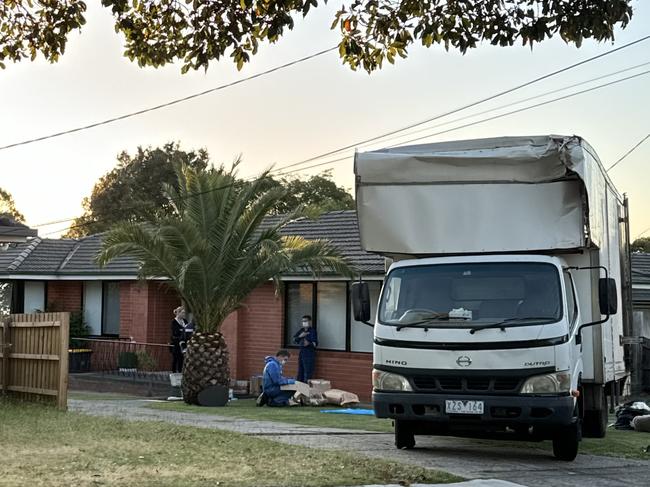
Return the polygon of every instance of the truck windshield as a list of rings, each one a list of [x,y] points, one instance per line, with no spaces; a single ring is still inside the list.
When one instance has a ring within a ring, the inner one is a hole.
[[[379,310],[379,319],[381,323],[397,326],[430,322],[432,327],[473,327],[505,320],[515,322],[521,318],[521,326],[557,322],[562,316],[561,290],[558,269],[551,264],[528,262],[501,263],[438,264],[398,268],[389,273],[385,284]]]

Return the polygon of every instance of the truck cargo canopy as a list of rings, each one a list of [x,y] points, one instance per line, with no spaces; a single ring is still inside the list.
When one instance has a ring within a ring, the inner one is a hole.
[[[609,180],[592,148],[577,136],[533,136],[483,139],[400,147],[356,154],[355,163],[357,207],[362,246],[366,250],[392,256],[531,251],[564,251],[598,245],[606,239],[603,219],[607,212],[607,196],[621,199]]]

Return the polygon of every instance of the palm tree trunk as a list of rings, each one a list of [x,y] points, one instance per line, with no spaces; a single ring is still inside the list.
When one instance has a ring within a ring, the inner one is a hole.
[[[182,390],[184,401],[189,404],[198,404],[198,394],[204,389],[210,386],[221,385],[228,388],[230,380],[229,361],[229,355],[226,343],[222,334],[218,332],[213,333],[195,332],[192,336],[187,346],[183,368]]]

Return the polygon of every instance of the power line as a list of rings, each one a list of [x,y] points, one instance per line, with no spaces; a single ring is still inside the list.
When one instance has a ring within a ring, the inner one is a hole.
[[[603,88],[635,78],[649,74],[650,74],[650,70],[648,70],[643,72],[596,86],[560,97],[549,100],[501,114],[490,117],[448,129],[401,142],[391,147],[395,147],[429,138],[435,136],[494,120],[553,103],[574,97],[583,94]]]
[[[417,141],[461,129],[487,122],[532,109],[560,101],[603,88],[645,75],[650,74],[650,69],[630,76],[592,87],[560,97],[556,98],[508,112],[489,117],[441,131],[429,134],[402,142],[396,146]],[[349,159],[350,155],[300,168],[295,168],[291,170],[285,170],[293,165],[281,166],[266,177],[282,176],[309,169],[329,165]],[[58,230],[45,233],[43,236],[51,235],[69,229],[77,228],[101,222],[106,219],[103,219],[71,226]],[[228,185],[188,195],[184,198],[194,197],[227,188],[236,183],[232,183]],[[55,223],[62,223],[68,221],[72,221],[76,218],[71,218],[67,220],[60,220],[40,226],[48,226]]]
[[[650,231],[650,227],[649,227],[645,229],[634,238],[634,240],[638,239],[639,238],[644,234],[649,231]]]
[[[479,112],[460,117],[453,120],[445,121],[435,125],[421,128],[417,130],[386,139],[382,140],[383,143],[419,133],[435,128],[440,127],[458,122],[503,109],[537,99],[573,88],[594,82],[603,79],[607,78],[645,66],[650,65],[650,60],[643,63],[616,71],[580,82],[569,85],[543,93],[522,99],[496,107]]]
[[[338,49],[338,47],[332,47],[269,69],[253,75],[228,83],[206,90],[154,106],[101,121],[75,128],[3,146],[0,146],[0,150],[4,150],[19,146],[26,145],[57,137],[98,127],[154,111],[181,103],[218,91],[252,80],[318,57]]]
[[[536,108],[600,89],[632,79],[638,77],[650,74],[650,69],[646,71],[599,85],[563,96],[532,105],[479,120],[445,130],[429,134],[402,142],[388,147],[395,147],[428,138],[473,126]],[[300,170],[305,170],[326,165],[348,159],[352,156],[347,156],[325,162],[316,164],[301,168]],[[504,108],[513,104],[509,104],[504,106],[482,112],[473,116]],[[437,125],[439,126],[444,125],[469,118],[470,117],[463,117],[450,122]],[[587,83],[583,82],[577,84],[554,91],[559,91]],[[611,73],[611,74],[589,80],[589,82],[618,73]],[[532,99],[548,95],[550,92],[530,98]],[[525,99],[515,103],[514,104],[520,103],[530,99]],[[633,68],[620,71],[623,72]]]
[[[325,157],[369,143],[425,124],[479,105],[532,85],[591,62],[650,39],[649,35],[619,47],[581,61],[526,82],[468,104],[434,116],[382,134],[377,136],[350,144],[289,165],[284,167],[295,167]]]
[[[296,172],[331,164],[348,159],[348,156],[288,171],[286,169],[299,166],[360,145],[365,145],[383,138],[424,124],[467,109],[492,100],[569,70],[626,48],[649,39],[650,35],[644,37],[619,47],[539,77],[527,82],[469,104],[450,111],[387,133],[368,139],[294,163],[278,167],[272,172],[279,171],[275,176],[282,176]],[[499,115],[407,141],[402,143],[407,143],[460,129],[520,112],[601,88],[649,73],[647,71],[642,73],[628,77],[555,99]],[[312,55],[241,80],[161,105],[152,109],[164,107],[239,83],[326,53],[335,49],[331,48]],[[526,101],[610,76],[648,64],[648,62],[629,68],[557,90],[519,101],[514,104],[522,103]],[[74,228],[100,222],[101,220],[90,222],[47,233],[44,235],[55,234],[70,228]],[[35,227],[47,226],[57,223],[62,223],[75,220],[77,217],[36,225]],[[114,121],[151,110],[150,109],[111,119]],[[14,144],[10,146],[0,147],[0,150],[18,145],[33,142],[27,141],[23,143]],[[32,140],[36,141],[61,135],[67,132]],[[453,123],[470,117],[463,117],[447,123]],[[495,110],[495,109],[474,114],[472,117]],[[228,188],[228,186],[220,188],[213,188],[207,192]],[[512,103],[496,109],[500,109],[514,105]],[[204,193],[198,193],[190,196],[197,196]],[[84,130],[83,127],[72,131]]]
[[[606,170],[608,172],[624,160],[636,149],[641,145],[649,138],[650,138],[650,133],[649,133],[643,138],[635,145],[630,149],[620,158],[614,163]]]

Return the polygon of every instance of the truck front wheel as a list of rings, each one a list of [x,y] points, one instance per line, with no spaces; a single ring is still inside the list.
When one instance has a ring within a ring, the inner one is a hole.
[[[415,444],[414,431],[413,425],[409,422],[401,420],[394,420],[395,441],[395,445],[397,449],[410,449],[414,448]]]
[[[573,461],[577,455],[581,438],[580,420],[578,419],[575,423],[557,432],[553,439],[553,452],[556,459],[566,461]]]

